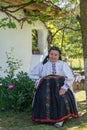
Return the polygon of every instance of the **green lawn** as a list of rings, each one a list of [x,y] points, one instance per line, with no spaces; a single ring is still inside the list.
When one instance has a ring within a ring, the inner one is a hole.
[[[46,124],[34,123],[31,119],[31,113],[27,112],[17,113],[18,114],[11,112],[0,112],[0,130],[58,130],[56,129],[65,130],[87,130],[87,113],[85,107],[86,109],[85,93],[85,91],[77,91],[79,92],[75,92],[77,102],[78,106],[79,113],[80,117],[77,119],[69,119],[64,123],[63,127],[59,128],[56,128],[52,125]]]

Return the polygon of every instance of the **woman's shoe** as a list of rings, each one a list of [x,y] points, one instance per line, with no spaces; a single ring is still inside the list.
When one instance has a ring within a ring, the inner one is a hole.
[[[63,126],[63,121],[59,122],[58,122],[53,125],[58,128]]]

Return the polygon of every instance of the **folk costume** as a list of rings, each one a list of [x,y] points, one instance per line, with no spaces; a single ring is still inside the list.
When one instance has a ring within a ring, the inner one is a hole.
[[[78,117],[78,113],[76,104],[75,97],[73,91],[72,85],[74,81],[74,77],[73,73],[71,69],[67,63],[61,60],[56,61],[58,62],[53,63],[48,60],[45,64],[41,63],[40,63],[33,69],[29,75],[30,78],[35,81],[36,86],[36,90],[33,102],[33,106],[32,112],[33,110],[32,118],[34,121],[39,122],[49,122],[54,123],[63,121],[68,118],[71,117]],[[59,92],[60,88],[64,88],[66,91],[64,95],[59,95]]]

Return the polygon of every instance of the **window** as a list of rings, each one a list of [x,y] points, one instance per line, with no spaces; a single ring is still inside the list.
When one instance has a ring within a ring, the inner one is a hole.
[[[33,29],[32,32],[32,54],[39,54],[40,52],[38,45],[38,31],[35,29]]]

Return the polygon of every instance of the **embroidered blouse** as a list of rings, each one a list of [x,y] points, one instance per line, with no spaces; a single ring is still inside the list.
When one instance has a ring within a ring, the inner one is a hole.
[[[65,81],[63,86],[61,87],[67,90],[69,87],[72,91],[73,90],[72,85],[74,81],[75,77],[74,79],[74,75],[71,69],[67,63],[61,60],[57,60],[59,61],[55,62],[55,75],[65,76],[63,77],[65,77]],[[40,63],[35,67],[34,68],[29,74],[29,77],[33,80],[37,82],[39,82],[42,77],[43,79],[43,77],[48,75],[53,74],[52,62],[48,61],[48,62],[44,64]]]

